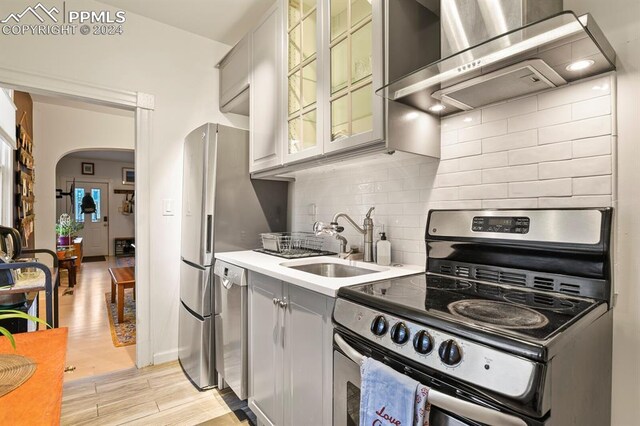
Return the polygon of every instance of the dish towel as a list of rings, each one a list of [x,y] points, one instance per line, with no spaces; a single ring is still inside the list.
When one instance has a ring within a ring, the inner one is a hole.
[[[430,405],[427,401],[429,389],[411,378],[369,357],[363,359],[361,371],[360,426],[428,426]]]

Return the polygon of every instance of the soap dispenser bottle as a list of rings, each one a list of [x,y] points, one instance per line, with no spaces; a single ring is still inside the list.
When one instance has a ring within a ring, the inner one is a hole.
[[[382,232],[380,232],[380,240],[376,243],[377,255],[377,264],[383,266],[389,266],[391,262],[391,243],[387,239],[386,234],[383,226]]]

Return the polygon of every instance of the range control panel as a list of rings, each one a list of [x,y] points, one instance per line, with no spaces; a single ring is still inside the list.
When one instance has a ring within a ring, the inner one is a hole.
[[[526,234],[529,232],[530,224],[530,217],[517,217],[495,216],[476,216],[473,217],[471,229],[475,232],[492,232],[518,234]]]

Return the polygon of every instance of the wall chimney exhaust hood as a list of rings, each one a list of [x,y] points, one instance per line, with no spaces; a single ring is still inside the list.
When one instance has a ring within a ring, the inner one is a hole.
[[[377,94],[392,100],[398,101],[438,116],[442,116],[537,92],[548,88],[561,86],[569,82],[615,69],[615,52],[589,14],[578,17],[572,12],[566,11],[503,33],[423,67],[377,90]],[[452,21],[445,10],[441,10],[441,24],[445,26]],[[442,52],[455,52],[455,46],[451,49],[443,43]]]

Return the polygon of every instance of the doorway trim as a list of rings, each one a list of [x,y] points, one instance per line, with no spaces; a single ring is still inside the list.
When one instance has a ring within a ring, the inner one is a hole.
[[[136,254],[135,263],[136,287],[136,364],[138,368],[153,364],[153,356],[150,318],[150,201],[150,168],[148,162],[152,140],[152,121],[155,104],[155,97],[147,93],[108,88],[88,83],[37,73],[21,71],[0,67],[0,85],[12,89],[41,95],[60,96],[89,103],[105,105],[135,112],[135,158],[136,180],[135,184],[136,198],[135,221]]]

